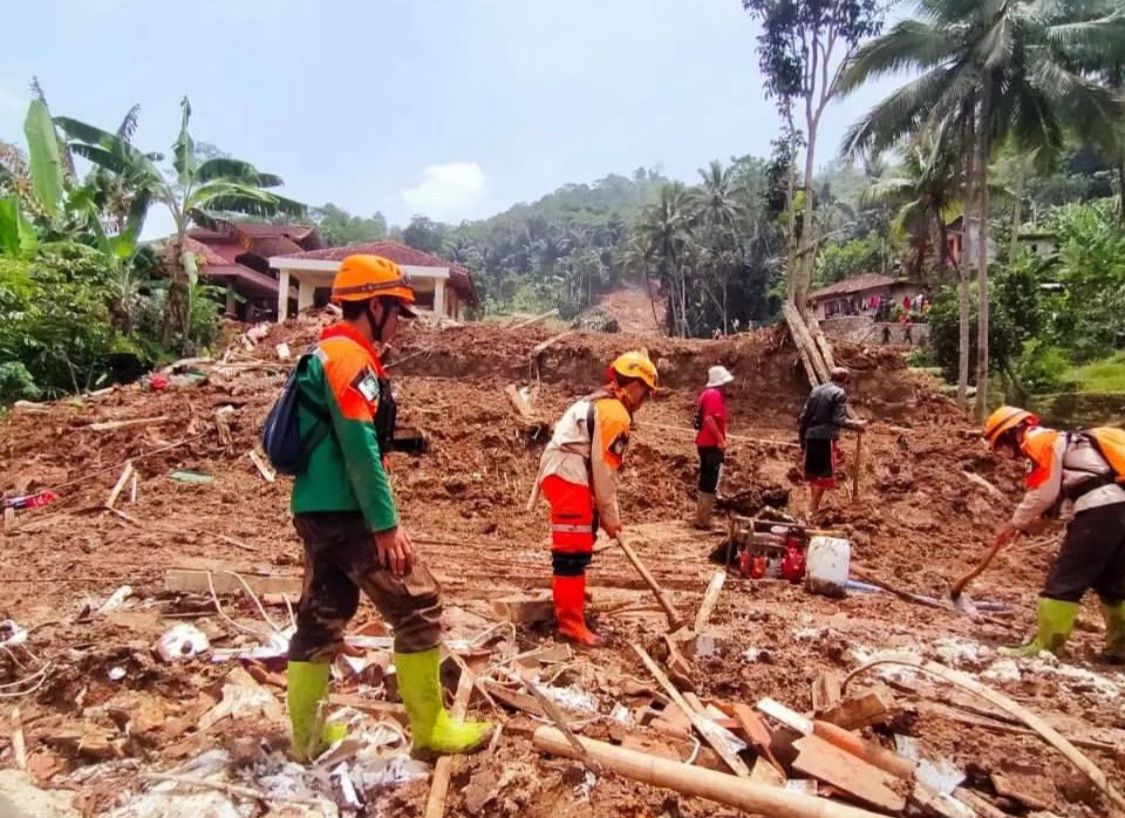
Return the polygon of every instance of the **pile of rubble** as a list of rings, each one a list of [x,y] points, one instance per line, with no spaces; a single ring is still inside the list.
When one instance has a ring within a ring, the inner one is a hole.
[[[840,345],[835,355],[856,372],[856,411],[877,420],[868,431],[857,495],[833,497],[822,524],[853,544],[852,585],[844,599],[814,594],[784,579],[752,578],[709,560],[730,533],[699,534],[684,523],[694,488],[695,461],[690,420],[701,373],[720,362],[740,376],[729,397],[735,435],[722,490],[741,517],[778,505],[801,513],[805,495],[794,479],[793,417],[808,385],[798,362],[763,333],[713,343],[474,325],[414,329],[388,357],[399,392],[401,436],[418,441],[413,453],[392,456],[392,481],[416,543],[446,589],[447,655],[442,677],[451,700],[501,725],[488,749],[434,766],[413,760],[386,632],[372,609],[362,608],[333,671],[333,717],[349,721],[348,737],[307,767],[287,760],[284,658],[300,583],[299,545],[287,519],[288,488],[255,450],[257,431],[292,361],[329,317],[309,317],[239,333],[215,360],[187,360],[132,385],[50,404],[14,406],[0,431],[0,491],[9,502],[0,550],[0,766],[0,815],[152,815],[534,815],[576,809],[599,815],[753,813],[769,815],[1107,815],[1122,784],[1124,675],[1093,661],[1099,616],[1086,611],[1070,659],[1001,660],[994,647],[1021,634],[1050,551],[1048,538],[1023,546],[978,583],[1001,610],[975,620],[941,603],[950,579],[966,568],[1018,489],[1020,475],[984,456],[966,419],[883,351]],[[630,345],[647,346],[669,386],[640,414],[621,487],[630,545],[666,597],[662,603],[618,547],[600,544],[590,574],[593,614],[610,647],[579,653],[552,637],[545,515],[524,510],[549,422],[574,398],[597,384],[611,355]]]

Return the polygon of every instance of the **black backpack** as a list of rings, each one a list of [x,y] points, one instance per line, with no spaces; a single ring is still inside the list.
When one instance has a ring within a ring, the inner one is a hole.
[[[292,476],[299,475],[306,467],[311,453],[330,431],[330,418],[323,409],[304,394],[298,384],[299,377],[313,352],[314,347],[300,356],[289,376],[280,396],[271,409],[263,426],[261,437],[262,448],[271,464],[279,473]],[[318,421],[311,430],[302,435],[300,431],[298,407],[302,405],[311,412]]]

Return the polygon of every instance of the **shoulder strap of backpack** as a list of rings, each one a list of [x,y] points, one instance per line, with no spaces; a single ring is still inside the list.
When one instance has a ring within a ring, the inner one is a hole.
[[[317,421],[309,431],[302,435],[301,442],[302,459],[306,461],[313,451],[327,436],[331,430],[331,416],[301,388],[299,379],[294,387],[297,391],[296,395],[298,404],[306,409]],[[298,377],[315,351],[317,345],[313,344],[297,361],[296,370]]]

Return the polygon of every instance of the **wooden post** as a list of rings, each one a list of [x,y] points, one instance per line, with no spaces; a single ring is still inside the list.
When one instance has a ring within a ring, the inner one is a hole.
[[[777,818],[880,818],[878,813],[775,786],[761,784],[704,768],[673,761],[599,741],[583,738],[579,740],[591,756],[606,769],[633,780],[726,805],[743,812]],[[544,726],[538,729],[533,736],[533,743],[540,751],[571,758],[577,757],[575,751],[558,729]]]
[[[861,429],[857,434],[854,470],[852,488],[852,496],[853,502],[859,499],[859,490],[860,474],[862,462],[862,443],[864,434]]]

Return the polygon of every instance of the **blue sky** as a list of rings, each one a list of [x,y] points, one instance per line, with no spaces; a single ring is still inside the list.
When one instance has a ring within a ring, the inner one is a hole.
[[[136,143],[147,150],[167,150],[176,134],[181,96],[191,96],[194,136],[286,178],[286,194],[312,205],[330,201],[364,216],[380,210],[394,223],[405,223],[414,212],[450,221],[487,216],[520,201],[531,201],[559,186],[659,163],[671,177],[689,179],[711,159],[746,153],[767,154],[779,120],[765,96],[754,49],[756,29],[737,0],[390,0],[312,4],[273,0],[200,0],[187,6],[155,0],[88,0],[84,3],[41,0],[9,5],[4,16],[9,35],[0,54],[0,138],[22,143],[21,126],[30,79],[37,74],[54,111],[112,129],[134,101],[143,107]],[[895,85],[894,81],[872,86],[829,108],[822,132],[820,162],[833,156],[845,127]]]

